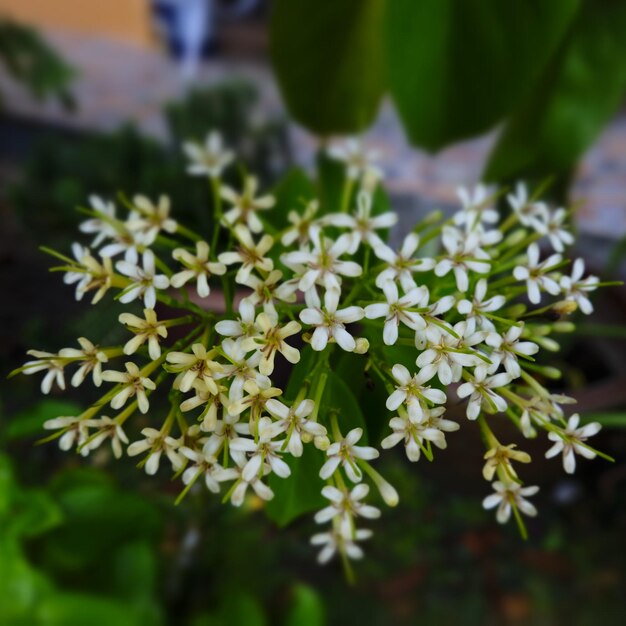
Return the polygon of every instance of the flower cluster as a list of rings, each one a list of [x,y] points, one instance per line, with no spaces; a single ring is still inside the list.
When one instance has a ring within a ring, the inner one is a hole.
[[[360,524],[380,517],[381,510],[366,500],[376,492],[388,507],[398,503],[398,493],[372,466],[380,451],[400,446],[410,462],[433,457],[461,427],[479,426],[487,446],[483,475],[494,488],[483,504],[497,509],[497,520],[505,523],[513,514],[524,533],[521,514],[536,515],[536,508],[527,500],[539,487],[525,486],[514,464],[531,462],[530,456],[512,443],[500,443],[492,427],[500,420],[510,420],[526,439],[544,431],[552,444],[545,456],[562,454],[565,471],[574,472],[577,454],[589,459],[598,454],[587,440],[600,429],[597,423],[579,427],[579,416],[565,417],[566,397],[553,395],[543,383],[556,372],[534,361],[539,349],[558,349],[550,334],[572,329],[563,317],[577,309],[588,315],[593,309],[589,296],[600,281],[586,274],[582,259],[575,260],[570,274],[562,252],[574,240],[567,228],[568,210],[551,208],[528,194],[523,184],[507,197],[508,213],[493,209],[497,198],[484,187],[459,190],[460,210],[450,220],[434,214],[415,226],[396,249],[388,244],[389,229],[396,223],[396,214],[382,209],[378,198],[382,176],[376,154],[353,141],[331,148],[330,155],[345,162],[344,191],[338,206],[325,206],[319,199],[303,198],[299,206],[288,206],[283,224],[271,221],[280,199],[258,193],[258,180],[245,175],[239,191],[223,184],[222,173],[235,157],[212,132],[205,145],[188,144],[189,174],[208,177],[213,192],[214,226],[210,242],[170,218],[169,198],[134,197],[123,217],[112,201],[91,197],[90,217],[79,229],[93,237],[90,246],[74,244],[71,257],[54,253],[78,299],[91,292],[94,305],[112,291],[123,306],[139,301],[143,310],[125,311],[118,318],[130,336],[123,346],[99,346],[85,338],[55,353],[31,351],[32,359],[19,370],[28,375],[43,372],[42,393],[65,388],[65,373],[72,370],[71,385],[77,387],[89,378],[106,392],[80,415],[56,417],[44,425],[56,432],[61,448],[87,455],[108,440],[115,456],[140,456],[140,466],[154,475],[164,463],[183,482],[182,497],[199,482],[239,507],[250,494],[269,501],[282,481],[288,481],[304,453],[318,462],[314,475],[298,479],[317,482],[326,505],[315,515],[315,522],[331,526],[313,537],[322,563],[337,553],[345,560],[363,555],[359,542],[372,534]],[[367,426],[352,390],[359,370],[387,392],[388,427],[381,441],[367,440]],[[223,306],[210,311],[205,303],[213,291],[223,297]],[[291,371],[286,389],[276,384]]]

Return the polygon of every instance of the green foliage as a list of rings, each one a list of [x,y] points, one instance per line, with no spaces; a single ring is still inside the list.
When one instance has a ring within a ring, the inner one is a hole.
[[[413,143],[429,150],[436,150],[452,142],[486,131],[514,108],[521,97],[531,89],[540,71],[556,48],[578,5],[578,0],[514,0],[507,2],[496,0],[473,0],[462,2],[451,0],[395,0],[387,3],[386,37],[387,69],[391,93],[409,137]]]
[[[567,175],[572,165],[597,135],[622,102],[626,87],[626,4],[609,0],[585,1],[559,50],[543,73],[537,88],[520,102],[507,124],[489,160],[485,174],[489,180],[510,181],[521,177],[538,180],[546,174]]]
[[[505,121],[505,130],[490,159],[485,175],[490,181],[507,182],[518,176],[538,181],[554,175],[563,188],[571,168],[617,108],[626,90],[626,5],[612,0],[498,1],[409,0],[343,1],[330,3],[322,9],[312,0],[281,1],[274,4],[271,33],[272,58],[284,99],[294,118],[321,136],[332,132],[351,133],[362,131],[374,118],[382,92],[390,92],[412,144],[432,151],[486,131]],[[321,201],[332,205],[337,199],[333,192]]]
[[[358,132],[370,124],[377,112],[383,92],[383,69],[380,31],[384,4],[379,0],[335,0],[321,3],[314,0],[277,0],[273,6],[271,21],[271,54],[276,74],[287,104],[294,118],[321,135]]]
[[[300,584],[293,588],[293,595],[292,604],[286,617],[285,626],[324,626],[326,622],[324,606],[321,597],[313,588]]]
[[[5,18],[0,17],[0,62],[12,77],[26,86],[34,97],[41,99],[51,96],[57,97],[67,106],[73,105],[73,101],[68,88],[74,76],[74,70],[31,28]]]
[[[72,416],[81,413],[81,406],[72,401],[50,398],[44,400],[36,405],[13,416],[5,429],[4,433],[9,440],[30,437],[41,437],[43,430],[43,423],[47,420],[62,416]]]

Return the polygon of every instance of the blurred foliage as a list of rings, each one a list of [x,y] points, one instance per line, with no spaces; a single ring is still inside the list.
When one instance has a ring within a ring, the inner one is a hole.
[[[521,177],[534,183],[552,175],[564,185],[572,166],[617,109],[626,91],[626,3],[616,0],[514,0],[504,3],[497,0],[421,0],[336,0],[321,11],[316,0],[277,0],[273,5],[271,24],[272,60],[285,101],[295,119],[318,134],[357,133],[372,123],[385,91],[390,93],[412,144],[433,151],[504,124],[502,135],[487,166],[486,177],[498,183]]]
[[[73,106],[73,100],[69,90],[69,86],[74,76],[74,71],[41,37],[34,29],[0,16],[0,63],[14,79],[24,84],[34,97],[41,99],[51,96],[58,97],[65,106]]]
[[[265,185],[273,183],[290,162],[284,122],[276,121],[254,123],[258,94],[248,82],[234,80],[205,89],[191,91],[184,100],[166,105],[166,116],[172,141],[169,147],[142,135],[132,125],[110,134],[60,137],[52,133],[39,142],[33,149],[23,165],[21,180],[8,189],[8,200],[28,230],[35,234],[46,233],[46,244],[66,251],[74,237],[77,220],[76,207],[85,207],[91,193],[115,200],[120,192],[131,198],[136,192],[155,198],[166,190],[171,199],[175,217],[196,229],[209,233],[211,228],[212,202],[208,182],[202,178],[192,179],[186,172],[186,159],[179,144],[187,140],[204,141],[207,129],[220,128],[232,148],[238,153],[242,164],[257,172]],[[237,187],[242,183],[238,168],[230,168],[226,180]]]

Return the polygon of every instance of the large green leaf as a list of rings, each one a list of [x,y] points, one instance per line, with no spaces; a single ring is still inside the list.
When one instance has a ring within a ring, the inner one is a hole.
[[[483,132],[499,121],[523,95],[527,93],[561,40],[579,4],[579,0],[407,0],[394,0],[387,3],[386,28],[387,75],[392,95],[411,141],[415,144],[430,150],[436,150],[451,142]]]
[[[285,626],[323,626],[327,623],[323,601],[319,594],[311,587],[301,584],[296,584],[293,590],[293,598],[291,607],[286,617]]]
[[[522,177],[528,179],[541,178],[551,174],[562,175],[566,173],[598,133],[623,100],[626,87],[626,3],[613,0],[586,0],[564,43],[544,73],[537,89],[525,100],[507,125],[490,158],[485,176],[489,180],[506,181]]]
[[[326,2],[315,0],[274,0],[271,20],[271,55],[276,75],[288,109],[295,119],[311,130],[321,135],[358,132],[370,124],[377,112],[383,90],[383,73],[381,25],[385,3],[381,0],[334,0]]]

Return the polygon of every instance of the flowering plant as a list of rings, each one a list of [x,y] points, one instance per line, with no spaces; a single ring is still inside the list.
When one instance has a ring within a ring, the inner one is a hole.
[[[53,353],[31,350],[32,359],[13,373],[44,373],[41,390],[48,394],[54,384],[64,391],[66,370],[72,369],[71,385],[77,387],[90,378],[95,388],[110,385],[81,415],[59,416],[44,423],[64,451],[74,447],[84,457],[107,441],[115,457],[141,456],[139,466],[152,476],[164,465],[183,483],[179,500],[199,482],[237,507],[252,493],[267,502],[268,513],[281,524],[316,508],[315,521],[330,527],[312,538],[322,563],[338,553],[349,573],[349,559],[362,556],[360,542],[372,535],[361,520],[380,517],[380,509],[367,502],[372,486],[388,507],[398,504],[398,492],[373,466],[381,451],[400,446],[412,463],[446,448],[446,438],[462,428],[479,427],[486,446],[483,476],[493,487],[482,506],[497,509],[497,520],[503,524],[513,516],[525,536],[522,514],[533,516],[538,512],[528,499],[539,487],[525,485],[515,466],[532,461],[528,453],[496,437],[497,423],[508,419],[525,439],[545,433],[552,444],[545,456],[562,455],[565,472],[574,473],[577,454],[590,459],[599,454],[587,441],[600,427],[595,422],[581,427],[576,413],[567,419],[562,406],[573,400],[550,392],[543,383],[560,373],[535,361],[538,351],[559,349],[551,334],[573,330],[573,324],[563,318],[577,309],[588,315],[593,309],[588,295],[600,284],[577,258],[569,274],[562,253],[574,240],[566,225],[568,213],[529,196],[523,184],[505,198],[509,211],[502,214],[493,207],[498,197],[480,185],[473,191],[459,189],[460,209],[450,220],[435,212],[416,225],[396,249],[387,243],[397,215],[386,209],[376,154],[352,140],[330,149],[330,156],[342,163],[342,182],[336,203],[315,198],[309,186],[295,194],[259,195],[257,179],[244,173],[240,191],[225,185],[222,174],[235,158],[214,132],[204,145],[186,144],[190,174],[207,177],[213,191],[215,218],[210,240],[178,223],[171,215],[168,197],[121,199],[128,212],[121,218],[114,203],[93,196],[80,230],[94,237],[90,246],[73,244],[73,259],[55,251],[66,284],[74,286],[77,300],[89,293],[95,305],[110,292],[123,305],[141,302],[141,310],[121,312],[118,319],[130,335],[125,345],[101,346],[81,336],[77,346]]]

